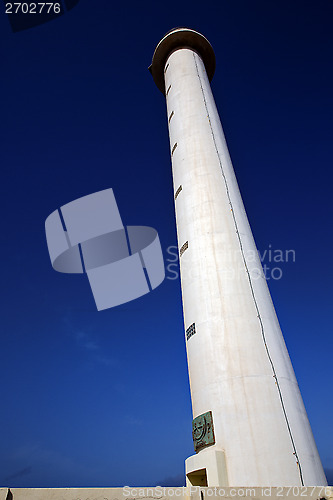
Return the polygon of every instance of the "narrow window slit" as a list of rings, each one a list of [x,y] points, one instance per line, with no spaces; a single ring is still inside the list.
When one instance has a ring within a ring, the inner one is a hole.
[[[184,252],[188,249],[188,241],[186,241],[182,246],[180,249],[179,253],[180,257],[182,256]]]
[[[174,111],[172,111],[169,117],[168,122],[170,123],[171,120],[174,115]]]
[[[173,147],[171,152],[171,156],[173,156],[174,152],[176,149],[178,145],[176,142]]]
[[[168,63],[165,68],[164,70],[164,74],[165,74],[169,66],[169,63]]]
[[[180,185],[176,191],[175,193],[175,197],[174,197],[175,199],[175,201],[182,190],[182,185]]]
[[[171,88],[171,84],[170,84],[166,92],[166,96],[167,96]]]

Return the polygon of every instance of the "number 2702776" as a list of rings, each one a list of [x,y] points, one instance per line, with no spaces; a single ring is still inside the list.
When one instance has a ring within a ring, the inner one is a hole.
[[[39,2],[37,3],[14,2],[5,4],[6,14],[22,14],[20,13],[27,14],[59,14],[61,11],[61,4],[52,2],[44,3]]]

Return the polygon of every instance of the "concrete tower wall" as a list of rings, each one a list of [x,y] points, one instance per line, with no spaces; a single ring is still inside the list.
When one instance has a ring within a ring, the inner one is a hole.
[[[240,194],[203,61],[196,51],[186,47],[173,51],[165,61],[164,72],[173,174],[184,315],[186,342],[193,412],[194,417],[212,410],[215,438],[215,444],[202,450],[187,460],[187,473],[201,467],[206,469],[209,486],[215,483],[246,486],[325,485],[326,480],[293,370],[274,309]],[[224,452],[225,464],[220,464]]]

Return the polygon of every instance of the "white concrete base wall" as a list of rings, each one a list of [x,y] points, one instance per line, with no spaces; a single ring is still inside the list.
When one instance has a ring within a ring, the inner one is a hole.
[[[128,499],[133,500],[150,500],[173,499],[194,500],[227,499],[233,500],[239,498],[250,498],[254,500],[275,500],[299,498],[304,498],[316,500],[322,499],[329,500],[333,499],[333,487],[327,487],[255,487],[251,488],[247,487],[204,487],[206,488],[191,486],[193,487],[137,487],[115,488],[10,488],[12,498],[9,494],[8,499],[17,500],[124,500]],[[0,488],[0,500],[7,500],[8,488]]]
[[[207,477],[207,486],[214,485],[228,486],[228,479],[227,470],[224,452],[221,450],[217,450],[213,448],[203,449],[202,452],[191,456],[186,459],[185,465],[187,480],[187,486],[192,485],[188,478],[188,475],[196,471],[205,469]]]

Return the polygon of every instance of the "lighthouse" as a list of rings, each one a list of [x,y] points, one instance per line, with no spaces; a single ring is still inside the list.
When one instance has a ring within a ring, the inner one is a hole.
[[[301,395],[270,295],[240,193],[210,85],[215,69],[215,55],[209,42],[202,34],[187,28],[177,28],[167,33],[157,45],[150,68],[154,81],[166,98],[172,167],[187,357],[193,414],[192,431],[195,453],[185,461],[187,484],[209,486],[323,486],[327,483]]]

